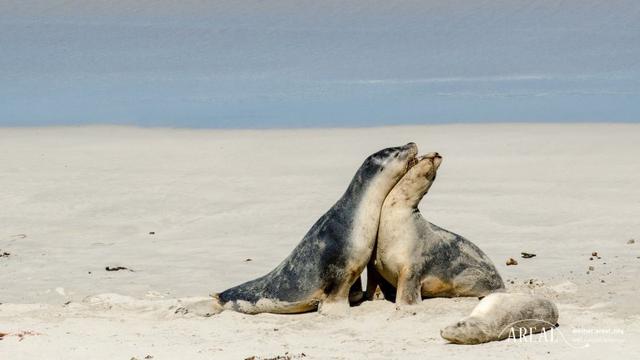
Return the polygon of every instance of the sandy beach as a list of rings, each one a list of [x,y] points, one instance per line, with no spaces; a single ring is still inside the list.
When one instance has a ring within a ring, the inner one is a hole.
[[[466,359],[509,358],[607,359],[640,353],[640,133],[639,124],[488,124],[476,125],[407,126],[353,129],[256,130],[193,130],[99,126],[34,128],[0,128],[0,201],[0,359],[270,359],[421,359],[451,357]],[[394,304],[380,299],[351,308],[347,316],[333,317],[310,313],[298,315],[246,315],[227,311],[207,319],[174,313],[179,305],[265,274],[285,258],[315,221],[340,197],[362,160],[377,149],[416,141],[422,153],[438,150],[444,158],[437,180],[419,207],[427,220],[466,237],[485,251],[505,279],[508,291],[537,293],[555,301],[560,311],[560,325],[549,339],[538,336],[472,346],[451,345],[439,336],[440,329],[468,314],[478,302],[476,298],[430,299],[409,310],[397,310]],[[536,257],[523,259],[520,252],[536,253]],[[505,266],[508,258],[515,258],[519,265]]]

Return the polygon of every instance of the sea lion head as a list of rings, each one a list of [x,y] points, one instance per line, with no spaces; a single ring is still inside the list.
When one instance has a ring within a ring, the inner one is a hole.
[[[398,181],[411,167],[417,163],[416,155],[418,151],[416,143],[411,142],[405,145],[387,148],[381,150],[367,157],[355,175],[353,183],[356,184],[368,186],[375,182],[376,189],[385,190],[385,196]]]
[[[417,162],[407,173],[403,178],[418,185],[424,186],[428,183],[432,183],[435,179],[437,170],[442,162],[442,156],[437,152],[432,152],[417,158]]]
[[[441,336],[445,339],[456,344],[476,344],[486,342],[487,334],[481,321],[474,318],[466,318],[452,325],[448,326],[441,330]]]
[[[410,207],[416,207],[422,198],[427,192],[435,180],[437,171],[442,161],[442,156],[435,151],[417,158],[415,163],[404,175],[395,186],[386,201],[392,206],[400,204]]]

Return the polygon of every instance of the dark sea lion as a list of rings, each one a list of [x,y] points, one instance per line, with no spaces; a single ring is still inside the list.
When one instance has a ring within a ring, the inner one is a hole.
[[[359,168],[343,196],[315,223],[287,258],[272,271],[261,277],[231,288],[213,296],[213,301],[199,302],[186,307],[186,311],[204,315],[211,315],[226,309],[253,314],[266,312],[273,313],[298,313],[318,310],[323,313],[334,313],[349,307],[349,291],[362,272],[370,258],[374,247],[382,205],[388,193],[416,161],[417,147],[413,142],[403,146],[384,149],[368,157]]]

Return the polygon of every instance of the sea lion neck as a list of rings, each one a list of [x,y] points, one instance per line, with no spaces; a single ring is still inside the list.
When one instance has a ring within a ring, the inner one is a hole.
[[[383,207],[383,211],[390,211],[388,210],[399,211],[405,210],[412,213],[417,210],[420,202],[427,193],[432,181],[428,181],[423,177],[416,177],[412,174],[409,173],[401,179],[386,197]]]
[[[361,174],[357,173],[354,177],[343,195],[338,201],[342,207],[358,208],[363,201],[367,201],[376,204],[381,209],[384,200],[390,191],[389,187],[381,183],[380,179],[365,179]]]

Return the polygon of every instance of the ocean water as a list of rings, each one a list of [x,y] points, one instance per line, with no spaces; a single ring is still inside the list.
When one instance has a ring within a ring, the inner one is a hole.
[[[288,1],[48,0],[0,0],[0,126],[83,124],[97,123],[187,127],[309,127],[462,122],[509,122],[640,121],[640,1],[549,0],[355,1]]]

